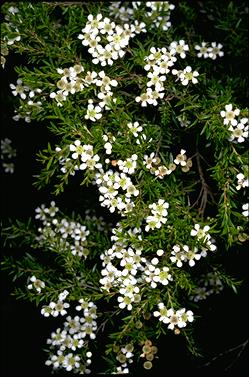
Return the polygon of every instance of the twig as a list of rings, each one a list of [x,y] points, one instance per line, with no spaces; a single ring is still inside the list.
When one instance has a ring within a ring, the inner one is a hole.
[[[211,360],[204,364],[199,367],[204,367],[209,366],[215,361],[219,358],[231,353],[232,352],[238,350],[239,350],[236,357],[225,369],[225,371],[229,370],[240,357],[249,342],[249,338],[242,343],[225,351],[220,353],[216,356],[214,356]]]
[[[208,185],[205,180],[203,171],[201,165],[200,161],[200,157],[203,158],[197,150],[196,156],[197,166],[200,178],[201,188],[199,195],[197,199],[191,207],[192,208],[200,202],[200,204],[198,210],[199,215],[204,216],[204,214],[208,200],[208,196],[210,196],[213,202],[215,203],[215,201],[212,193]]]

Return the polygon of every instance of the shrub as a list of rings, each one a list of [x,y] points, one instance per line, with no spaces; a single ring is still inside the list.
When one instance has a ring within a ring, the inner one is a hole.
[[[43,316],[61,317],[60,328],[54,330],[47,341],[48,354],[46,364],[56,370],[90,373],[91,357],[104,338],[103,356],[106,362],[105,373],[127,373],[132,370],[132,362],[141,363],[145,369],[151,369],[157,357],[159,338],[172,332],[185,338],[187,347],[195,355],[200,354],[193,339],[193,328],[202,301],[212,294],[219,294],[226,285],[235,291],[239,281],[227,273],[220,257],[234,246],[240,248],[248,238],[245,229],[248,213],[246,194],[248,181],[246,140],[248,136],[248,110],[245,106],[246,86],[245,69],[247,61],[245,52],[247,37],[245,27],[246,5],[243,1],[238,6],[210,1],[195,3],[180,1],[177,7],[168,2],[106,2],[78,3],[74,2],[4,3],[3,10],[1,61],[3,68],[8,64],[8,52],[21,54],[26,64],[14,66],[19,78],[10,84],[16,107],[14,120],[32,123],[25,127],[43,127],[49,144],[36,155],[43,166],[34,183],[37,189],[49,188],[51,194],[46,203],[34,208],[34,219],[13,221],[3,232],[9,245],[23,244],[32,249],[19,261],[7,255],[1,265],[16,278],[21,278],[22,286],[15,290],[16,297],[36,302]],[[8,174],[14,171],[13,158],[17,152],[6,137],[1,144],[3,167]],[[76,182],[74,193],[81,205],[74,207],[62,201],[59,209],[56,200]]]

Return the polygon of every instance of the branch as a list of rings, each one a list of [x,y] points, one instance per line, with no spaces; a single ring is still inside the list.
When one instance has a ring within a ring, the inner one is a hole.
[[[216,356],[215,356],[209,361],[203,365],[199,366],[201,367],[205,367],[209,366],[215,361],[219,358],[231,353],[232,352],[238,350],[238,352],[235,358],[225,369],[225,371],[228,371],[240,357],[249,342],[249,338],[242,343],[237,346],[231,348],[220,353]]]
[[[208,185],[205,180],[203,171],[201,165],[200,160],[200,156],[202,159],[202,157],[198,151],[197,149],[196,158],[197,166],[199,175],[200,177],[201,189],[199,195],[197,199],[191,207],[192,208],[200,202],[200,204],[198,210],[199,215],[204,216],[204,214],[208,200],[208,196],[210,196],[212,200],[213,203],[215,203],[214,197]]]

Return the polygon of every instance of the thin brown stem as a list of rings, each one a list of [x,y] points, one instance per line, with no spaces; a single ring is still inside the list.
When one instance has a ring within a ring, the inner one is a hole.
[[[208,200],[208,196],[210,196],[212,200],[212,202],[215,202],[213,195],[208,185],[205,180],[204,174],[202,168],[200,160],[200,158],[203,158],[197,150],[197,153],[195,154],[199,176],[200,177],[201,189],[198,197],[196,201],[192,204],[191,208],[199,204],[199,206],[198,211],[199,215],[203,217],[204,215]]]

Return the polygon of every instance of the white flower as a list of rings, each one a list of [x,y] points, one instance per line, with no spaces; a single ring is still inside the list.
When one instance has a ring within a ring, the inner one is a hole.
[[[80,367],[80,362],[79,364],[80,358],[78,355],[73,355],[73,353],[68,353],[70,354],[66,354],[63,362],[62,365],[66,370],[67,371],[71,371]]]
[[[185,155],[186,151],[187,150],[181,149],[180,154],[178,154],[174,160],[174,162],[176,165],[180,164],[181,166],[185,166],[186,164],[187,156]]]
[[[200,52],[197,53],[197,57],[202,58],[200,57],[208,58],[209,56],[209,52],[207,44],[207,42],[201,42],[201,45],[195,45],[194,48],[198,51]]]
[[[202,230],[199,224],[195,224],[194,226],[194,230],[193,228],[190,233],[192,235],[190,236],[195,236],[199,239],[203,239],[204,237],[204,241],[205,240],[209,239],[209,236],[207,232],[209,231],[210,227],[206,225]]]
[[[135,100],[137,102],[141,102],[141,106],[144,107],[146,107],[149,102],[151,99],[151,94],[150,96],[149,92],[145,92],[147,93],[142,93],[141,95],[136,97]]]
[[[96,77],[97,77],[97,73],[95,71],[89,72],[91,71],[87,71],[87,73],[84,79],[83,80],[84,84],[88,86],[92,84],[95,84],[97,80]]]
[[[153,314],[155,317],[159,317],[159,321],[162,321],[164,323],[168,323],[169,321],[168,315],[168,311],[163,303],[159,303],[158,306],[159,311],[158,309],[158,311],[154,311]]]
[[[169,274],[169,268],[167,267],[163,267],[161,271],[159,268],[159,273],[154,277],[154,281],[156,282],[160,282],[162,285],[166,285],[170,282],[169,281],[173,280],[171,274]]]
[[[127,307],[128,310],[132,310],[132,299],[130,297],[126,296],[122,297],[124,296],[119,296],[117,300],[118,300],[119,304],[119,306],[122,310],[123,309]]]
[[[4,156],[2,155],[6,155],[7,158],[12,158],[16,156],[16,149],[14,149],[11,145],[12,141],[8,138],[4,138],[6,139],[1,140],[1,157],[3,160]]]
[[[242,215],[246,217],[248,217],[249,215],[249,203],[246,203],[242,205],[242,211],[243,209]]]
[[[138,137],[138,133],[143,131],[143,127],[139,125],[139,122],[130,123],[132,122],[128,123],[127,125],[129,129],[131,133],[132,131],[132,133],[134,137]]]
[[[114,93],[110,92],[105,93],[102,92],[98,93],[98,98],[102,100],[103,101],[99,102],[99,105],[102,109],[103,107],[107,110],[110,110],[110,106],[112,102],[115,103],[116,103],[117,99],[116,98],[112,98],[113,94]]]
[[[227,104],[229,105],[225,105],[225,112],[223,109],[220,113],[221,117],[224,118],[223,122],[226,126],[227,125],[230,123],[232,124],[230,125],[236,126],[238,122],[236,122],[238,121],[234,118],[240,114],[240,111],[237,107],[235,110],[231,110],[233,109],[233,105],[231,104]]]
[[[181,263],[186,261],[186,259],[185,252],[180,249],[179,245],[174,245],[172,250],[170,259],[172,263],[176,263],[177,267],[182,267],[183,263]]]
[[[22,80],[20,79],[17,80],[17,85],[15,86],[14,84],[10,84],[10,87],[12,90],[13,95],[16,96],[19,94],[22,99],[24,99],[26,98],[26,94],[23,92],[28,91],[29,91],[29,87],[24,85],[23,84]]]
[[[222,51],[221,50],[223,46],[221,43],[212,42],[211,45],[212,46],[208,48],[209,56],[209,57],[214,60],[218,57],[217,56],[221,57],[224,56],[224,52]]]
[[[33,282],[26,287],[29,289],[35,288],[38,293],[40,293],[42,288],[46,287],[45,286],[45,283],[39,279],[38,279],[33,275],[30,279],[31,282]]]
[[[99,31],[101,34],[105,34],[112,35],[114,33],[115,23],[110,21],[110,19],[106,17],[105,16],[104,20],[99,23],[98,27]]]
[[[164,322],[168,324],[168,328],[172,330],[174,330],[175,326],[178,326],[179,321],[179,317],[176,315],[175,311],[171,308],[167,310],[167,316]]]
[[[185,327],[188,321],[189,322],[193,322],[194,318],[193,316],[193,312],[190,310],[186,311],[186,309],[184,308],[181,309],[176,311],[176,315],[178,318],[178,322],[177,326],[180,328]]]
[[[4,167],[4,172],[7,173],[13,174],[14,172],[15,167],[14,163],[10,162],[3,162],[2,165],[3,169]]]
[[[157,203],[150,204],[149,207],[153,216],[148,216],[146,219],[147,224],[145,228],[146,233],[147,232],[151,229],[155,229],[155,228],[159,229],[161,227],[162,223],[165,224],[167,220],[166,216],[168,215],[167,209],[170,205],[163,199],[159,199]]]
[[[193,84],[195,84],[199,81],[195,78],[199,76],[199,73],[196,71],[192,71],[192,68],[189,66],[187,66],[184,70],[180,72],[179,77],[181,81],[182,85],[186,86],[189,82],[190,81],[192,81]],[[173,71],[172,72],[173,74]]]
[[[153,165],[157,163],[157,158],[155,157],[155,153],[153,152],[149,155],[151,156],[145,155],[144,154],[144,159],[143,163],[146,167],[148,169],[152,169]]]
[[[157,203],[152,203],[154,204],[149,205],[149,207],[151,210],[152,214],[156,215],[156,216],[160,215],[158,216],[166,217],[168,213],[167,209],[169,208],[169,204],[163,199],[159,199]]]
[[[179,40],[179,42],[175,42],[175,41],[170,44],[169,49],[170,47],[170,52],[174,54],[179,54],[182,59],[184,59],[186,56],[186,51],[189,51],[189,47],[185,42],[184,40]]]
[[[186,245],[183,246],[184,254],[184,255],[188,261],[190,267],[193,267],[195,264],[195,260],[199,260],[201,258],[201,254],[199,254],[197,253],[198,249],[196,248],[193,249],[195,250],[188,249],[190,248]]]
[[[51,314],[52,316],[57,317],[59,314],[63,316],[68,313],[67,312],[65,309],[69,308],[71,306],[67,303],[63,303],[65,302],[59,300],[55,303],[56,302],[50,302],[49,306],[51,310],[52,308]]]
[[[231,136],[230,134],[229,140],[232,141],[234,140],[240,143],[244,142],[246,137],[247,138],[248,138],[248,134],[249,126],[245,124],[248,122],[248,118],[242,118],[236,126],[235,128],[231,125],[229,128],[230,132],[231,130]]]
[[[69,292],[66,290],[63,291],[63,292],[59,294],[58,299],[60,301],[64,301],[67,296],[68,296]]]
[[[237,184],[236,189],[239,190],[242,188],[248,187],[249,185],[249,180],[244,174],[240,173],[236,175],[238,181]]]
[[[112,86],[116,87],[118,84],[119,83],[115,80],[110,79],[108,76],[106,76],[104,71],[102,71],[98,73],[98,76],[102,79],[100,80],[96,79],[96,85],[101,87],[101,91],[111,91],[111,86]]]
[[[135,171],[137,164],[136,159],[137,161],[138,156],[135,154],[132,155],[132,156],[124,161],[120,160],[117,161],[117,165],[120,167],[118,168],[124,172],[124,173],[133,174]]]
[[[165,252],[161,249],[158,249],[156,253],[159,257],[163,255],[164,253]]]
[[[89,119],[94,122],[102,117],[102,113],[101,112],[102,110],[100,106],[94,106],[92,102],[94,102],[90,100],[88,101],[89,103],[87,109],[87,114],[85,115],[85,119]]]
[[[147,82],[147,85],[148,87],[155,86],[155,90],[158,91],[164,90],[163,89],[163,84],[166,79],[166,77],[165,75],[161,75],[160,77],[160,70],[155,67],[153,72],[149,72],[147,75],[148,78],[150,78],[150,81]]]

